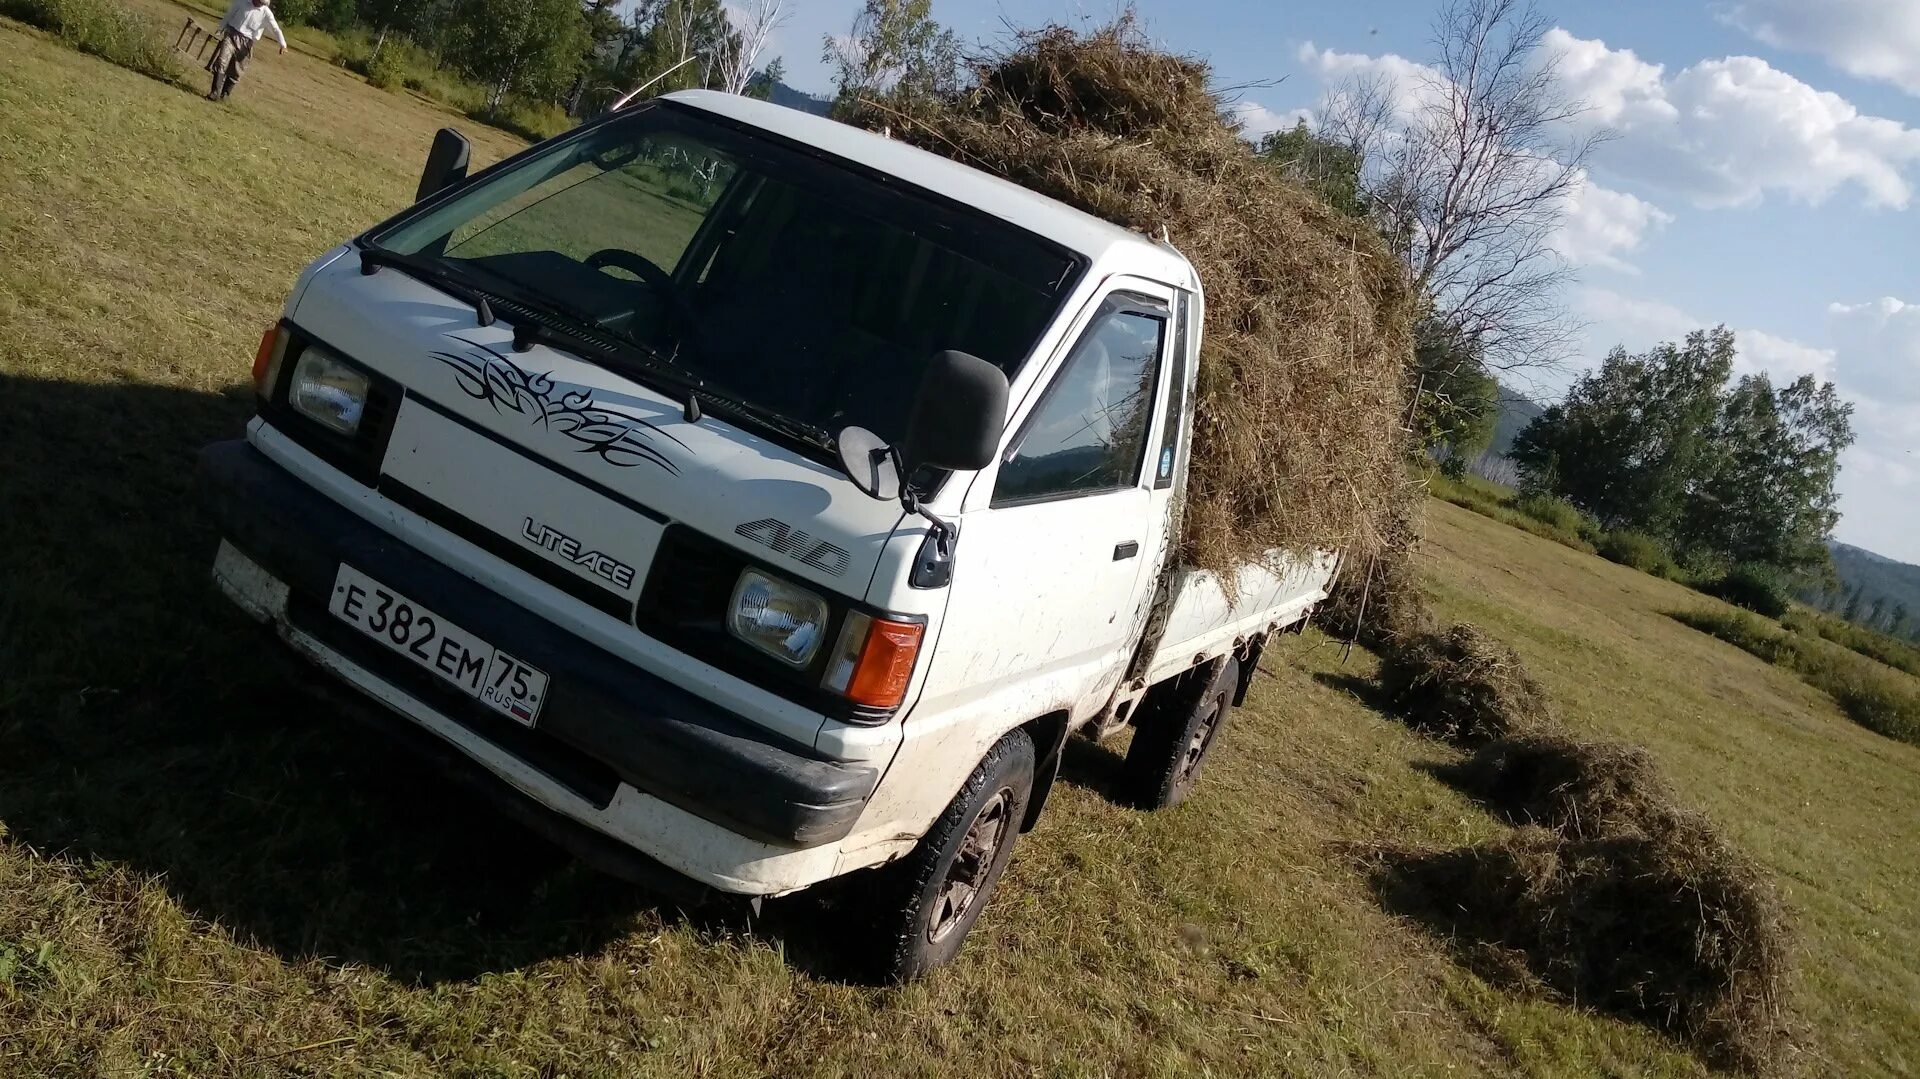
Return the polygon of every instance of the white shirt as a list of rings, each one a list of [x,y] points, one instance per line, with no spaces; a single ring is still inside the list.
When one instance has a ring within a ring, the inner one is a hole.
[[[270,31],[282,48],[286,48],[286,42],[280,26],[269,8],[264,5],[256,7],[248,0],[234,0],[223,20],[223,26],[232,28],[251,40],[258,41],[264,32]]]

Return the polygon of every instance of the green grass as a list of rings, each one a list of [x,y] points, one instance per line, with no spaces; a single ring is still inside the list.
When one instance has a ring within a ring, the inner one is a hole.
[[[1862,725],[1887,736],[1920,746],[1920,681],[1817,637],[1779,630],[1772,621],[1729,610],[1681,612],[1674,616],[1679,621],[1741,648],[1767,662],[1794,671],[1812,685],[1830,694],[1846,713]]]
[[[421,774],[288,675],[274,646],[234,620],[206,581],[215,539],[191,489],[192,453],[244,425],[251,351],[303,262],[406,202],[433,129],[457,122],[475,136],[477,166],[519,145],[418,96],[381,93],[307,47],[258,58],[232,102],[218,106],[0,21],[0,302],[0,864],[0,1076],[152,1075],[503,1076],[1030,1075],[1698,1075],[1703,1066],[1680,1045],[1641,1026],[1490,985],[1454,962],[1448,945],[1379,907],[1355,855],[1378,844],[1456,846],[1495,837],[1504,827],[1425,769],[1452,754],[1365,705],[1372,660],[1311,632],[1274,648],[1194,800],[1173,812],[1143,816],[1101,796],[1117,764],[1112,749],[1076,745],[1064,783],[956,966],[920,985],[883,991],[837,981],[829,952],[843,928],[817,897],[770,902],[764,921],[696,920],[572,864],[459,790]],[[1868,733],[1798,678],[1667,619],[1692,593],[1436,503],[1424,557],[1439,608],[1512,642],[1577,733],[1646,745],[1681,792],[1783,883],[1799,929],[1799,1061],[1816,1074],[1897,1075],[1920,1071],[1920,750]]]

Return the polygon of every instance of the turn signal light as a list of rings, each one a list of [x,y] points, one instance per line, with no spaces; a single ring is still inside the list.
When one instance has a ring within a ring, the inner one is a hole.
[[[284,352],[281,329],[277,324],[268,328],[262,335],[252,366],[252,380],[258,394],[263,398],[270,397]]]
[[[847,696],[856,704],[879,708],[894,708],[903,701],[921,642],[924,626],[920,624],[894,622],[875,619],[847,690]]]
[[[845,620],[833,661],[829,663],[826,680],[828,688],[841,692],[854,704],[877,709],[891,709],[899,706],[904,699],[924,632],[924,624],[874,618],[854,611]]]

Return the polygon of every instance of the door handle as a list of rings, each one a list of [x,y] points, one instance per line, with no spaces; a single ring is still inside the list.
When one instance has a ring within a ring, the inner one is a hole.
[[[1113,551],[1113,561],[1119,561],[1135,557],[1140,549],[1137,541],[1127,541],[1116,545]]]

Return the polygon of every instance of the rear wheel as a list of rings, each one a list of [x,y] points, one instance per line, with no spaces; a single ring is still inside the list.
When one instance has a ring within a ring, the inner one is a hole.
[[[1230,657],[1208,676],[1210,668],[1197,669],[1165,689],[1165,695],[1153,702],[1138,721],[1135,736],[1126,758],[1121,782],[1124,799],[1139,808],[1151,810],[1179,804],[1190,794],[1230,712],[1239,672],[1238,662]]]
[[[1025,731],[1013,731],[994,745],[946,810],[909,856],[878,872],[884,884],[876,891],[880,951],[876,976],[885,981],[909,981],[951,960],[985,907],[1007,863],[1025,815],[1035,775],[1035,747]]]

